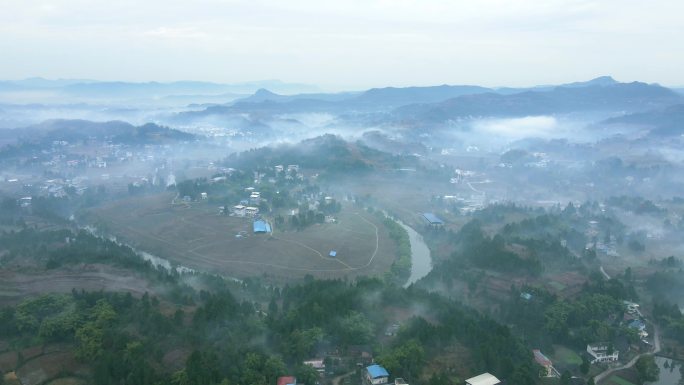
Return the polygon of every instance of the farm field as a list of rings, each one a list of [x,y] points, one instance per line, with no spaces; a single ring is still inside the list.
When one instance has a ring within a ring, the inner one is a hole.
[[[381,222],[375,216],[346,204],[337,216],[337,223],[313,225],[302,230],[282,232],[275,226],[272,234],[252,234],[252,219],[219,215],[217,206],[203,202],[172,204],[173,197],[170,193],[121,200],[93,210],[88,213],[87,220],[105,233],[116,236],[120,240],[147,252],[190,268],[239,278],[267,275],[277,280],[303,277],[308,274],[321,278],[337,278],[345,276],[380,275],[388,270],[394,259],[394,244]],[[337,250],[337,257],[331,259],[328,255],[331,250]]]
[[[0,271],[0,306],[15,305],[28,296],[36,296],[46,292],[57,293],[69,293],[74,289],[78,290],[95,291],[109,289],[125,291],[139,296],[147,292],[155,292],[147,281],[129,270],[98,264],[91,264],[74,267],[54,269],[42,272],[21,272],[6,270]]]

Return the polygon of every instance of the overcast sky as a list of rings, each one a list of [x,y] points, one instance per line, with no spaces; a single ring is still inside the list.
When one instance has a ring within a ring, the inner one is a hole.
[[[316,84],[326,89],[354,89],[385,85],[476,84],[491,86],[514,86],[570,82],[609,74],[622,81],[637,80],[684,86],[684,0],[283,0],[183,0],[0,0],[0,78],[15,79],[34,77],[142,81],[200,80],[230,82],[269,79]]]

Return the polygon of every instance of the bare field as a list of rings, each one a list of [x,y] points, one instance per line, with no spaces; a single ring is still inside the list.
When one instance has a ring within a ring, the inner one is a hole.
[[[36,272],[18,272],[7,270],[0,270],[0,306],[14,305],[27,297],[40,295],[48,292],[53,293],[70,293],[72,289],[91,291],[106,290],[127,291],[139,296],[147,292],[154,292],[145,279],[137,276],[129,270],[115,268],[103,265],[78,265],[80,266]]]
[[[273,234],[252,234],[252,219],[219,215],[216,205],[200,202],[172,205],[172,194],[160,194],[118,201],[92,211],[90,221],[107,233],[115,235],[121,240],[138,248],[174,262],[194,269],[238,277],[256,276],[265,274],[279,278],[300,278],[307,274],[322,278],[337,278],[345,276],[378,275],[388,270],[394,259],[394,244],[381,222],[375,217],[354,207],[345,206],[338,216],[338,223],[313,225],[301,231],[282,232],[275,227]],[[330,250],[337,250],[337,258],[329,258]],[[244,235],[236,238],[241,231]]]

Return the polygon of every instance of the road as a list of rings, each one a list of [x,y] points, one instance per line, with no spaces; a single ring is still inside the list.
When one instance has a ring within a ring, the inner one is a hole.
[[[640,354],[636,356],[626,364],[622,366],[615,368],[609,369],[601,373],[594,377],[594,382],[597,384],[617,371],[630,368],[635,364],[640,357],[647,355],[654,355],[661,351],[661,347],[659,333],[659,329],[657,325],[654,325],[654,349],[652,352]]]
[[[604,269],[604,267],[602,266],[600,266],[600,271],[604,276],[607,280],[610,280],[611,278]]]
[[[341,381],[345,378],[354,374],[356,372],[352,371],[347,373],[336,377],[332,379],[332,384],[335,385],[339,385]]]

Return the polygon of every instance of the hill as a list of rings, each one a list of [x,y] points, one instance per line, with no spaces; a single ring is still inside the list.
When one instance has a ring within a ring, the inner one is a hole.
[[[661,109],[638,113],[630,114],[624,116],[607,119],[602,123],[607,124],[619,124],[640,125],[652,128],[651,134],[659,136],[664,136],[681,135],[684,131],[684,104],[677,104]]]
[[[224,161],[227,165],[240,167],[247,165],[254,167],[270,167],[280,164],[296,164],[309,169],[323,169],[329,174],[363,172],[378,168],[387,168],[398,163],[415,165],[415,157],[397,156],[373,149],[358,142],[353,143],[331,134],[325,135],[305,140],[296,144],[288,144],[275,147],[265,147],[231,155]]]
[[[601,85],[575,86],[559,86],[550,91],[528,91],[507,95],[488,93],[461,96],[440,103],[424,104],[417,104],[401,107],[395,110],[395,114],[398,118],[436,122],[465,117],[476,116],[520,116],[565,113],[581,111],[625,111],[636,112],[671,105],[682,101],[682,96],[667,88],[661,86],[637,82]]]
[[[34,143],[47,143],[55,141],[66,141],[70,143],[91,140],[109,140],[114,143],[139,145],[180,141],[188,141],[196,139],[194,135],[174,129],[150,123],[139,126],[134,126],[128,123],[121,121],[97,122],[82,120],[67,120],[59,119],[46,121],[39,124],[20,129],[8,130],[2,130],[15,135],[19,141]]]

